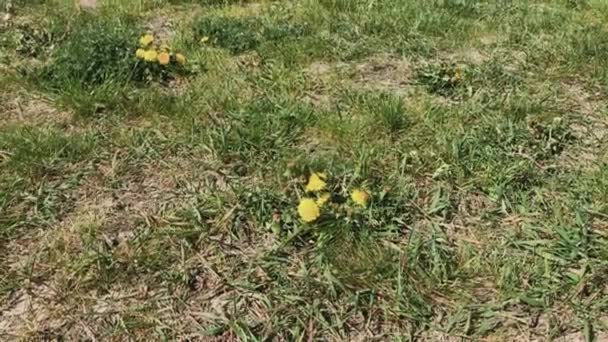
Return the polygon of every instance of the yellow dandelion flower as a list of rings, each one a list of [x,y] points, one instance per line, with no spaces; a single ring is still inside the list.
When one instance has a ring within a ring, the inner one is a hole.
[[[156,62],[158,58],[158,53],[154,50],[149,50],[147,51],[146,51],[144,56],[144,60],[148,62]]]
[[[145,50],[140,48],[136,50],[136,57],[139,59],[144,59],[145,57],[146,52]]]
[[[183,54],[179,53],[176,53],[175,58],[178,63],[182,65],[186,64],[186,58]]]
[[[298,213],[301,219],[305,222],[312,222],[320,217],[320,209],[315,200],[309,198],[305,198],[300,201],[298,208]]]
[[[313,192],[323,190],[326,186],[325,178],[326,179],[327,178],[326,174],[323,173],[313,172],[310,177],[307,185],[306,186],[306,191],[309,192]]]
[[[166,65],[170,63],[170,57],[169,53],[165,52],[160,52],[162,53],[158,54],[158,60],[159,64],[164,65]]]
[[[322,193],[321,193],[316,202],[317,205],[321,208],[330,200],[331,196],[332,195],[328,192],[324,192]]]
[[[153,35],[149,34],[146,34],[140,38],[139,42],[142,47],[146,47],[150,45],[154,40],[154,39]]]
[[[354,189],[351,194],[351,198],[355,204],[366,207],[370,197],[370,196],[368,192],[364,190],[358,189]]]

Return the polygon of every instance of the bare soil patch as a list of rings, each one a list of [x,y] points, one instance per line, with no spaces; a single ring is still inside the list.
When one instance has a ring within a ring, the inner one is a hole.
[[[386,55],[372,57],[361,63],[354,66],[352,77],[357,87],[372,90],[379,90],[394,93],[398,95],[406,95],[410,93],[413,76],[412,68],[410,63],[407,59]]]
[[[73,113],[55,108],[50,101],[42,97],[22,92],[9,92],[0,95],[0,127],[13,124],[37,125],[48,124],[58,125],[68,129]]]

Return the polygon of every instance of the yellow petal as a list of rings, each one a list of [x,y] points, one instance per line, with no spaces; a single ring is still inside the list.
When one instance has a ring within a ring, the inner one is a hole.
[[[300,202],[298,206],[298,213],[301,219],[305,222],[312,222],[320,217],[320,209],[316,202],[312,199],[308,198],[303,198]]]
[[[179,53],[178,52],[175,56],[177,62],[182,65],[186,64],[186,58],[183,54]]]
[[[331,196],[332,195],[328,192],[324,192],[323,194],[322,192],[316,202],[317,205],[321,208],[330,200]]]
[[[136,52],[136,57],[140,59],[144,59],[145,57],[145,55],[146,51],[142,49],[137,49]]]
[[[147,52],[146,50],[144,57],[145,61],[150,62],[156,62],[158,57],[158,53],[154,50],[148,50]]]
[[[321,173],[316,172],[312,173],[306,186],[306,191],[309,192],[322,191],[320,190],[326,189],[325,188],[327,184],[325,181],[326,177],[326,174],[322,173]]]
[[[153,35],[149,34],[145,34],[147,35],[142,36],[139,41],[141,46],[144,47],[146,47],[151,44],[154,40],[154,39]]]
[[[158,60],[159,64],[164,65],[166,65],[170,63],[170,56],[169,54],[165,52],[160,52],[162,53],[158,54]]]
[[[368,201],[370,196],[369,193],[364,190],[358,189],[354,189],[351,194],[351,198],[355,204],[362,206],[367,206]]]

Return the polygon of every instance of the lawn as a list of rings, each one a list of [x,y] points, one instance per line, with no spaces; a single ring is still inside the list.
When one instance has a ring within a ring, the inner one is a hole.
[[[601,0],[251,0],[99,0],[96,9],[81,9],[71,0],[0,0],[0,340],[380,341],[608,341],[608,2]]]

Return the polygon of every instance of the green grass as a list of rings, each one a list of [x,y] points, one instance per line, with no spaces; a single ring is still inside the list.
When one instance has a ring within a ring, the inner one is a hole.
[[[356,340],[360,339],[435,340],[447,337],[477,340],[580,339],[607,339],[608,194],[607,41],[603,24],[608,18],[608,7],[601,1],[540,0],[511,2],[320,0],[292,1],[101,1],[97,12],[78,11],[70,0],[14,1],[10,20],[0,30],[0,147],[0,339],[123,339]],[[139,36],[151,30],[160,42],[187,56],[186,68],[177,70],[144,63],[135,57]],[[326,171],[331,200],[314,223],[304,224],[296,212],[300,198],[318,196],[304,191],[307,178],[315,171]],[[367,207],[356,206],[349,196],[356,187],[372,193]],[[26,301],[34,310],[21,310]]]

